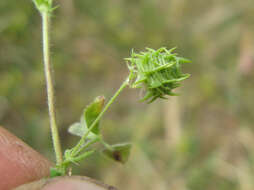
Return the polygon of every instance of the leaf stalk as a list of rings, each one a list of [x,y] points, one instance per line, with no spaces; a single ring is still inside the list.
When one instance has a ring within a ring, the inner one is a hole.
[[[126,80],[125,80],[117,91],[109,101],[101,112],[91,125],[92,126],[88,126],[88,130],[87,131],[83,136],[78,143],[72,150],[71,156],[72,155],[74,158],[80,151],[82,146],[85,142],[89,134],[96,125],[100,120],[104,114],[116,99],[123,90],[124,89],[128,86],[129,82],[129,80],[130,76],[128,76]]]

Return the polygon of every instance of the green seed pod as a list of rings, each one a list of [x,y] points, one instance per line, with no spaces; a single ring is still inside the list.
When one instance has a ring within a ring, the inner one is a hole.
[[[146,48],[147,51],[139,53],[139,54],[132,51],[130,58],[126,58],[127,64],[130,71],[130,88],[144,88],[146,92],[144,97],[143,97],[142,101],[147,101],[149,104],[158,98],[163,98],[164,100],[167,96],[171,96],[178,95],[171,91],[180,86],[180,82],[186,79],[191,75],[187,74],[183,74],[181,71],[181,64],[184,63],[191,62],[183,57],[178,57],[176,53],[172,53],[175,49],[175,48],[168,50],[165,48],[161,48],[157,50],[149,49],[151,48]]]

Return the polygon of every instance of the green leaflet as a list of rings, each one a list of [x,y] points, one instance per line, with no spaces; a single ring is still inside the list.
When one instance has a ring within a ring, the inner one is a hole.
[[[86,126],[91,126],[92,124],[98,116],[102,110],[104,105],[105,99],[103,96],[100,96],[96,98],[93,103],[92,103],[85,108],[83,115],[84,121],[86,122]],[[92,130],[93,133],[97,135],[99,134],[99,121],[94,127]]]
[[[91,126],[91,125],[98,116],[102,110],[104,105],[105,99],[103,96],[98,96],[100,97],[95,98],[95,100],[85,108],[80,120],[80,122],[77,122],[73,124],[69,127],[68,132],[74,135],[82,137],[87,131],[89,127],[87,126]],[[91,131],[88,136],[89,139],[93,139],[96,136],[100,134],[99,126],[99,122],[98,122]]]
[[[130,154],[131,144],[129,143],[120,143],[122,144],[117,144],[113,145],[109,148],[105,148],[102,153],[107,157],[123,164],[127,162],[129,158]]]
[[[82,137],[85,133],[86,132],[86,128],[81,126],[81,123],[77,122],[75,123],[74,123],[69,127],[68,132],[74,135]]]

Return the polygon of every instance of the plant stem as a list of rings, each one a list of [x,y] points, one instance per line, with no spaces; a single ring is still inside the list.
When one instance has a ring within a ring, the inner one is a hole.
[[[91,145],[95,144],[96,142],[100,141],[100,137],[95,137],[97,138],[93,139],[85,144],[84,146],[80,147],[79,152],[81,152],[86,149]]]
[[[94,121],[91,125],[92,126],[89,126],[87,131],[84,135],[80,140],[76,146],[74,147],[72,153],[70,154],[74,157],[80,152],[81,148],[81,147],[84,143],[86,139],[89,134],[99,121],[107,110],[115,100],[122,91],[125,87],[126,88],[129,83],[129,78],[128,76],[126,80],[125,80],[117,91],[109,101],[102,111]]]
[[[49,37],[50,13],[47,11],[45,11],[41,13],[42,17],[42,23],[43,43],[43,49],[44,69],[46,81],[47,92],[48,106],[50,122],[51,133],[56,157],[56,164],[59,165],[62,163],[62,154],[60,142],[57,125],[56,122],[56,117],[54,103],[54,90],[52,78],[52,72],[50,62],[50,41]]]
[[[80,153],[83,149],[84,150],[88,148],[92,145],[99,141],[101,139],[98,137],[90,141],[82,147],[81,148]],[[65,157],[65,159],[62,163],[62,165],[67,165],[73,160],[68,159],[68,157]],[[73,158],[76,159],[77,159],[77,157]]]
[[[100,141],[104,146],[105,148],[106,146],[106,149],[113,151],[113,147],[107,143],[101,138],[100,137]]]

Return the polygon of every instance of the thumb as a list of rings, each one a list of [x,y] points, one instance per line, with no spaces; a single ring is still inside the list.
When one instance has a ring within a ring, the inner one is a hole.
[[[23,185],[15,189],[16,190],[116,190],[114,187],[103,184],[102,183],[90,178],[81,176],[72,176],[70,177],[67,176],[63,177],[58,177],[51,179],[43,179],[39,181],[31,182],[33,183]]]
[[[3,128],[0,127],[0,185],[0,189],[5,190],[9,190],[19,185],[33,181],[49,175],[50,162],[22,141]]]

